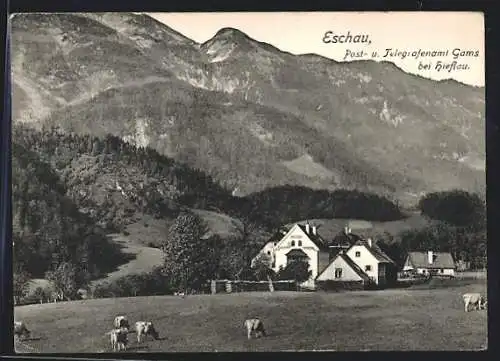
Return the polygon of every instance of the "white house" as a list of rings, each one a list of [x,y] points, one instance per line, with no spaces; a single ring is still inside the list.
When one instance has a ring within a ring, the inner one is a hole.
[[[316,281],[336,281],[346,283],[351,283],[360,284],[362,287],[370,282],[369,276],[345,254],[344,251],[340,251],[323,271],[317,277]]]
[[[424,275],[451,276],[455,276],[456,265],[450,252],[438,252],[428,251],[426,252],[409,252],[405,261],[403,268],[403,272],[413,272]]]
[[[353,282],[358,281],[364,284],[371,283],[382,287],[387,285],[396,279],[397,273],[395,262],[382,251],[370,238],[365,240],[358,236],[349,233],[349,238],[356,241],[348,248],[342,250],[332,257],[330,264],[317,276],[317,281],[326,281]]]
[[[346,255],[365,272],[368,277],[377,285],[383,286],[388,283],[391,273],[395,275],[395,262],[391,259],[370,239],[364,240],[359,240],[347,250]]]
[[[308,223],[304,225],[295,224],[287,231],[283,231],[274,236],[263,248],[256,257],[252,261],[252,265],[261,254],[265,254],[271,258],[271,268],[277,273],[281,267],[285,268],[290,261],[300,259],[306,261],[309,265],[309,269],[311,273],[310,279],[301,285],[305,287],[314,288],[315,284],[314,282],[320,271],[324,269],[329,261],[329,256],[327,244],[317,232],[317,227]]]

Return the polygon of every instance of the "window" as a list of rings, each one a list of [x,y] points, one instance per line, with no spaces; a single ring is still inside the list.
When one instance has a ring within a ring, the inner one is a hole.
[[[365,271],[371,271],[372,270],[371,265],[366,265],[365,267]]]
[[[292,247],[295,246],[295,241],[293,240],[292,239],[291,244]]]
[[[440,269],[440,273],[444,273],[444,269]]]
[[[342,276],[342,268],[336,268],[335,271],[335,278],[341,278]]]
[[[360,252],[358,251],[356,252],[355,253],[355,257],[360,257]]]
[[[276,264],[274,260],[272,263],[272,266],[270,267],[275,268],[276,266]]]
[[[302,246],[302,241],[299,240],[298,242],[298,246]]]
[[[266,254],[271,255],[271,252],[269,251],[266,252],[268,253]]]

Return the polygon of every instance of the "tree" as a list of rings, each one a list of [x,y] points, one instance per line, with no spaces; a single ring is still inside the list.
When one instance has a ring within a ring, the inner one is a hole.
[[[47,292],[44,288],[40,287],[37,287],[34,292],[33,295],[33,297],[41,303],[48,298],[47,296]]]
[[[57,266],[55,270],[49,271],[46,272],[45,278],[53,283],[55,288],[57,292],[62,294],[62,298],[65,298],[69,300],[73,299],[76,295],[78,289],[77,278],[77,270],[74,264],[70,262],[63,262]]]
[[[23,269],[19,268],[13,272],[13,291],[14,301],[15,305],[19,304],[20,300],[25,296],[28,290],[30,275]]]
[[[274,279],[276,275],[275,274],[271,267],[271,259],[267,254],[260,253],[256,258],[253,265],[252,269],[256,280],[261,281],[269,279],[269,278]]]
[[[167,238],[161,247],[165,256],[163,272],[168,276],[175,287],[182,287],[184,290],[191,289],[199,290],[207,280],[213,278],[216,273],[219,263],[217,248],[219,248],[217,244],[219,240],[215,237],[207,237],[208,228],[205,222],[197,215],[191,212],[184,212],[177,217],[173,225],[170,227]]]
[[[479,195],[460,190],[453,190],[444,192],[435,192],[427,194],[419,201],[419,208],[422,214],[427,216],[432,219],[443,221],[452,225],[462,227],[485,228],[486,206],[484,201]]]
[[[300,283],[307,281],[311,277],[312,273],[309,269],[309,264],[305,261],[300,260],[296,260],[288,263],[285,268],[281,268],[278,273],[278,279],[283,280],[294,280]]]

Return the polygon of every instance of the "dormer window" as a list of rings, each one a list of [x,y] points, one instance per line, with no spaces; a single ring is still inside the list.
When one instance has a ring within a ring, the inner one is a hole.
[[[298,242],[298,246],[302,246],[302,241],[299,240]]]
[[[292,247],[295,246],[295,241],[293,240],[292,239],[291,244]]]

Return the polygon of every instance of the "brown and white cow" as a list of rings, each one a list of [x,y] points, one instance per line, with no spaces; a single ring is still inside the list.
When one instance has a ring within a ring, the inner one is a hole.
[[[266,336],[266,332],[264,328],[263,322],[260,319],[256,318],[252,318],[254,319],[249,319],[245,320],[244,325],[247,331],[247,335],[248,339],[251,339],[252,335],[253,333],[257,339],[258,338],[262,336]]]
[[[160,339],[159,338],[159,334],[155,328],[152,322],[146,321],[137,321],[135,324],[135,330],[137,334],[137,342],[140,343],[143,339],[143,335],[145,340],[148,335],[150,335],[156,340]]]
[[[25,339],[30,337],[31,332],[28,330],[24,322],[20,321],[14,321],[14,337],[16,337],[20,339],[21,337]]]
[[[486,309],[486,306],[487,302],[483,296],[479,293],[464,293],[462,297],[464,302],[465,308],[465,312],[469,312],[469,310],[470,306],[475,307],[473,308],[479,310],[483,309]]]
[[[127,336],[128,334],[128,329],[124,328],[118,328],[110,331],[105,334],[110,336],[110,340],[111,346],[113,351],[119,351],[124,350],[124,352],[127,348],[128,340]]]
[[[118,315],[120,316],[116,316],[114,320],[114,325],[115,329],[124,328],[128,329],[129,331],[130,327],[127,317],[123,315]]]

